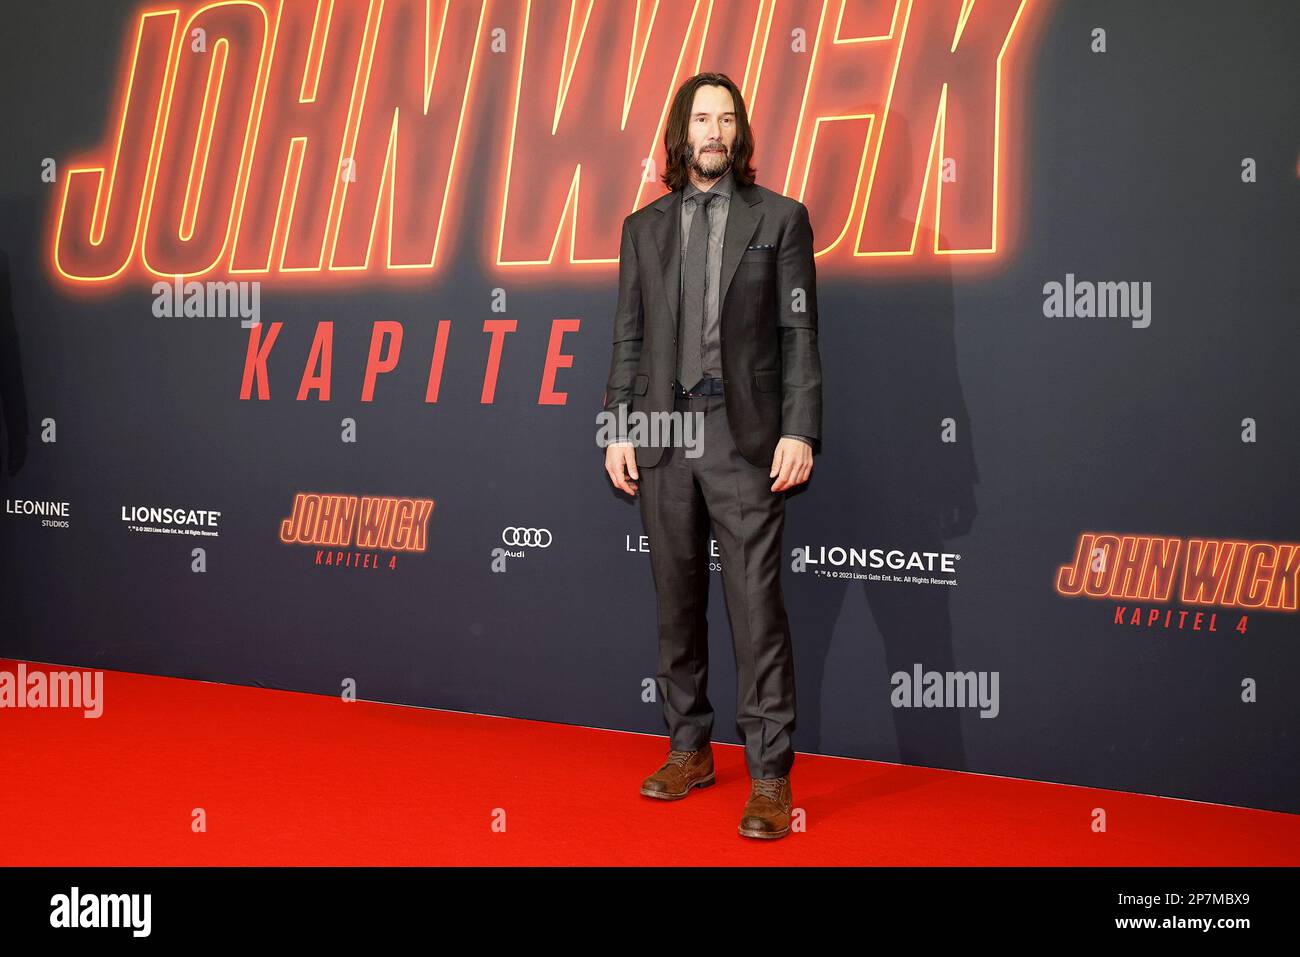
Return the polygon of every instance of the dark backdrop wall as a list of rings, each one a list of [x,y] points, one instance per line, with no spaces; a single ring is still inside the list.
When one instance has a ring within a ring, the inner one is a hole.
[[[662,734],[650,570],[636,503],[610,488],[595,434],[608,365],[621,218],[660,195],[661,123],[671,91],[696,69],[723,69],[744,84],[759,147],[759,181],[807,203],[817,239],[825,436],[811,482],[788,500],[786,594],[796,649],[798,749],[1300,812],[1297,613],[1297,176],[1299,8],[1288,2],[981,2],[962,25],[960,1],[887,3],[665,3],[647,36],[633,2],[596,3],[566,72],[567,3],[432,3],[430,108],[422,110],[424,5],[388,0],[378,27],[367,3],[337,1],[327,38],[312,3],[192,5],[160,12],[135,2],[53,0],[7,7],[0,19],[0,254],[5,438],[0,525],[0,655],[334,695],[351,681],[364,699]],[[280,533],[299,493],[433,501],[410,549],[284,543]],[[158,316],[173,272],[189,280],[257,283],[258,327],[227,315]],[[730,634],[715,570],[710,644],[717,739],[738,742]],[[1135,591],[1157,568],[1137,560],[1129,595],[1103,594],[1133,535],[1167,539],[1170,595]],[[927,697],[903,683],[928,672],[969,674],[983,701]],[[1080,547],[1097,597],[1068,594]],[[927,568],[873,565],[873,550],[919,559]],[[263,379],[245,368],[275,329]],[[1087,317],[1090,283],[1117,315]],[[329,367],[328,399],[303,377]]]

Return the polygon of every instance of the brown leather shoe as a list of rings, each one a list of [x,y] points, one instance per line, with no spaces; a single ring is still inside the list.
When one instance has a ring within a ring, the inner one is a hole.
[[[656,772],[645,779],[640,790],[641,795],[657,799],[674,800],[684,798],[692,787],[708,787],[715,783],[715,773],[711,747],[707,742],[702,749],[692,751],[670,750],[667,762]]]
[[[792,792],[789,776],[766,779],[751,779],[751,794],[743,810],[739,828],[740,835],[753,838],[772,839],[783,837],[789,833],[790,815],[792,804]]]

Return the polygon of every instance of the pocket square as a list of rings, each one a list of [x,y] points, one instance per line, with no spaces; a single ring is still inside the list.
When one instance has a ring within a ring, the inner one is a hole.
[[[775,249],[775,243],[768,243],[766,244],[757,244],[748,246],[747,249],[753,250],[758,249]]]

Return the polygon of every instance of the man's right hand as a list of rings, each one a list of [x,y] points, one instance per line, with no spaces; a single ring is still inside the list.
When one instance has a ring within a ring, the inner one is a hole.
[[[606,447],[606,470],[614,485],[630,495],[636,496],[638,475],[635,459],[635,446],[631,443],[613,443]]]

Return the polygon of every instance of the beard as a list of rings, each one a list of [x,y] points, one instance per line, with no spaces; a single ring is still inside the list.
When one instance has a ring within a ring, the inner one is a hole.
[[[734,158],[732,152],[724,145],[716,145],[721,152],[705,151],[703,147],[699,152],[694,150],[688,144],[686,148],[687,154],[687,165],[702,179],[714,179],[722,175],[730,166]]]

